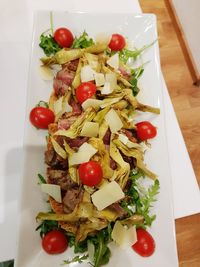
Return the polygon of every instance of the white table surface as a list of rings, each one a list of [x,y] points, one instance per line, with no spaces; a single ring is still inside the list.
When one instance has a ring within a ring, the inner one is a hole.
[[[18,219],[18,200],[20,193],[20,180],[22,171],[23,151],[23,136],[26,101],[26,92],[31,41],[33,22],[33,15],[34,11],[42,9],[51,10],[63,10],[93,12],[111,12],[120,13],[124,12],[133,13],[140,13],[141,10],[137,0],[125,0],[117,2],[116,0],[103,0],[99,1],[91,0],[20,0],[16,1],[8,0],[0,0],[0,78],[1,84],[0,95],[1,103],[0,108],[1,120],[0,143],[0,230],[0,261],[8,260],[15,257],[17,225]],[[169,152],[169,160],[171,169],[174,206],[174,211],[175,219],[200,212],[200,198],[199,191],[195,176],[176,118],[168,93],[164,79],[163,80],[163,90],[165,103],[166,123],[166,128]],[[189,198],[184,196],[191,196]]]

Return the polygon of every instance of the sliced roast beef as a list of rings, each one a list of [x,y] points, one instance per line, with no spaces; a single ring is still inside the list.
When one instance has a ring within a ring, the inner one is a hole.
[[[45,163],[49,166],[55,169],[67,169],[68,167],[68,159],[65,160],[58,155],[54,150],[53,148],[51,149],[47,149],[49,150],[45,151]]]
[[[56,95],[61,96],[65,95],[66,91],[67,92],[69,88],[70,87],[63,82],[63,81],[56,78],[54,78],[53,85],[54,90],[56,94]]]
[[[119,203],[114,203],[110,205],[109,208],[110,209],[115,211],[116,213],[117,211],[118,217],[120,217],[121,218],[127,215],[127,212],[121,207]]]
[[[80,115],[82,113],[82,109],[80,104],[75,101],[75,100],[71,98],[69,102],[69,103],[71,106],[73,111],[73,115]]]
[[[64,212],[67,213],[71,213],[73,211],[77,204],[79,204],[82,199],[83,195],[83,191],[79,188],[78,187],[76,188],[72,188],[68,190],[67,191],[63,199],[64,208]]]
[[[87,137],[78,137],[74,139],[67,138],[67,142],[69,146],[73,149],[75,148],[79,148],[83,143],[87,142],[89,138]]]
[[[132,169],[136,167],[136,161],[133,157],[129,157],[125,155],[121,152],[120,152],[125,162],[129,163],[130,167],[130,169]]]
[[[103,141],[105,145],[110,145],[110,142],[111,132],[109,128],[108,129],[105,134],[103,138]]]
[[[132,131],[125,129],[122,130],[122,131],[128,138],[131,142],[135,143],[139,142],[138,141],[136,137],[136,133],[134,137],[134,133]]]
[[[70,118],[62,119],[63,118],[59,119],[58,124],[58,129],[62,130],[66,130],[69,129],[72,124],[77,120],[77,116],[75,116],[71,115],[73,116],[68,117]]]
[[[69,85],[70,87],[72,83],[75,76],[76,71],[78,63],[77,61],[72,61],[68,63],[64,65],[63,65],[61,70],[57,72],[57,74],[54,80],[54,84],[53,85],[55,92],[58,96],[62,96],[63,95],[69,90]]]
[[[117,164],[111,157],[110,160],[110,167],[113,171],[114,170],[117,168]]]
[[[64,190],[68,190],[76,186],[77,186],[77,182],[76,184],[71,178],[68,172],[69,171],[61,170],[57,170],[49,168],[47,168],[47,173],[48,183],[53,184],[60,185],[61,189]]]

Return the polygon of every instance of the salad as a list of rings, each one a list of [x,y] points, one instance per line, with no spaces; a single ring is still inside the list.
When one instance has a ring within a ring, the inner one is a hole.
[[[150,112],[158,115],[160,109],[139,103],[136,96],[139,92],[138,80],[144,71],[144,64],[136,68],[131,64],[137,60],[144,50],[149,48],[152,44],[133,50],[128,49],[127,40],[120,33],[114,33],[110,36],[100,36],[95,40],[89,37],[85,30],[80,36],[75,37],[71,30],[65,27],[54,30],[52,26],[50,34],[43,33],[40,37],[40,46],[43,50],[45,55],[41,59],[42,64],[40,68],[43,79],[52,80],[53,90],[47,102],[42,101],[30,111],[30,121],[36,128],[48,130],[46,151],[44,156],[47,169],[45,177],[38,173],[41,190],[47,194],[50,207],[49,211],[40,211],[36,217],[39,224],[37,228],[42,239],[42,247],[49,254],[63,253],[69,247],[73,248],[75,255],[72,259],[63,259],[62,265],[78,262],[88,261],[93,266],[97,267],[107,264],[111,256],[109,243],[113,242],[118,246],[125,248],[132,247],[135,252],[142,256],[147,257],[153,255],[155,248],[155,241],[147,230],[155,219],[155,215],[151,213],[151,208],[159,191],[159,182],[155,173],[150,170],[144,161],[145,151],[150,147],[149,140],[157,136],[157,128],[148,121],[135,122],[139,112]],[[146,188],[143,183],[147,179],[151,181],[150,185]]]

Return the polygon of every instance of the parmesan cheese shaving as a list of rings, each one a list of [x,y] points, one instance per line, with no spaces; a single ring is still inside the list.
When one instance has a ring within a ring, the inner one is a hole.
[[[111,132],[114,133],[115,133],[120,130],[123,126],[123,124],[120,118],[114,109],[112,109],[105,115],[105,119],[110,128]]]
[[[56,201],[60,203],[62,202],[61,193],[61,189],[59,185],[51,184],[41,184],[41,188],[42,192],[46,193],[56,200]]]
[[[117,182],[113,181],[109,183],[104,185],[103,187],[94,193],[93,193],[91,197],[94,205],[96,206],[98,210],[102,210],[104,209],[110,205],[120,200],[121,199],[125,197],[124,193]]]
[[[80,134],[81,136],[92,137],[96,137],[98,135],[99,129],[99,124],[95,122],[85,122],[85,124],[84,124]]]

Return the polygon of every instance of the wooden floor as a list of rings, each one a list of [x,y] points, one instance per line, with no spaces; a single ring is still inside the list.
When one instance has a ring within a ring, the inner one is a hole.
[[[169,92],[177,117],[194,169],[199,184],[200,186],[200,87],[192,86],[192,79],[184,58],[179,42],[167,9],[164,0],[139,0],[144,13],[153,13],[157,15],[158,25],[158,29],[160,49],[161,65],[164,76]],[[200,267],[200,214],[176,220],[177,245],[180,267]],[[186,196],[187,198],[191,196]]]

